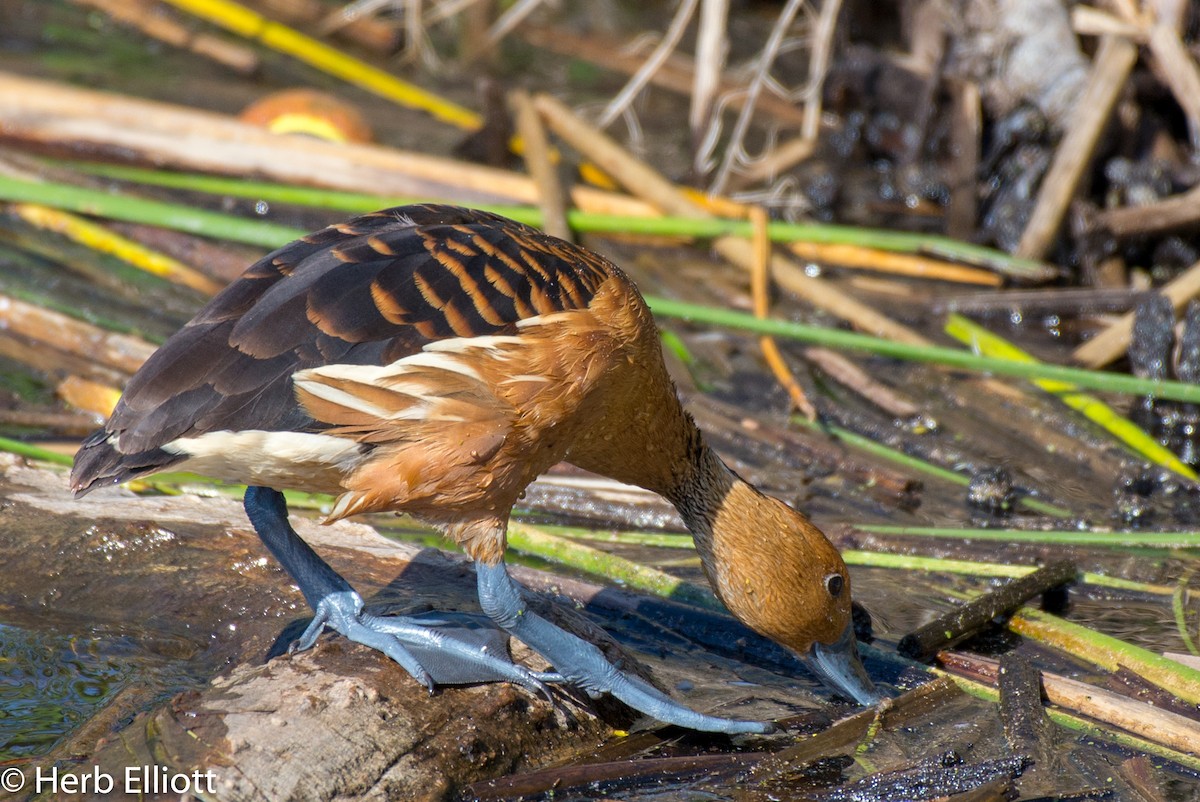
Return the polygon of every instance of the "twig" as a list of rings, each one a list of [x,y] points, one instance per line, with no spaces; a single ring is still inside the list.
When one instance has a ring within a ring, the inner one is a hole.
[[[1030,660],[1022,655],[1011,652],[1001,657],[995,678],[1000,694],[1000,714],[1009,748],[1015,752],[1029,754],[1040,764],[1048,754],[1046,719],[1042,703],[1042,691],[1039,671]]]
[[[71,375],[60,382],[56,388],[57,395],[70,406],[107,418],[112,412],[121,394],[120,390],[112,386],[77,376]]]
[[[818,137],[822,108],[823,88],[831,54],[833,36],[842,4],[840,0],[828,0],[822,3],[813,32],[807,83],[803,91],[804,99],[804,117],[799,138],[778,145],[770,152],[744,168],[744,178],[748,181],[768,180],[808,158],[815,149]]]
[[[299,60],[309,65],[403,106],[425,111],[437,119],[463,129],[476,130],[483,122],[478,114],[427,91],[282,24],[269,19],[231,0],[163,0],[174,6]]]
[[[1150,27],[1148,41],[1149,47],[1160,67],[1161,74],[1187,118],[1191,141],[1193,149],[1200,149],[1200,69],[1182,41],[1176,28],[1168,22],[1157,22]]]
[[[670,182],[648,165],[632,156],[614,140],[577,116],[563,103],[550,95],[540,94],[534,98],[534,105],[547,124],[556,134],[597,165],[615,180],[663,212],[687,218],[704,219],[713,216],[696,206]]]
[[[61,148],[74,145],[124,160],[140,158],[160,165],[238,175],[257,175],[304,184],[411,197],[432,197],[470,203],[503,202],[536,203],[538,190],[527,176],[424,154],[371,145],[334,144],[310,138],[279,136],[223,115],[0,73],[0,118],[5,121],[5,138]],[[578,186],[572,192],[573,203],[581,209],[612,214],[655,215],[651,206],[616,194]]]
[[[953,99],[951,112],[954,121],[951,135],[951,151],[955,155],[948,170],[947,179],[950,197],[946,215],[946,233],[955,238],[967,239],[974,234],[977,216],[977,178],[981,145],[982,113],[979,87],[976,83],[968,81],[954,81],[949,83]]]
[[[1079,34],[1095,36],[1115,35],[1120,36],[1140,44],[1144,44],[1148,34],[1141,25],[1118,17],[1096,8],[1084,5],[1077,5],[1071,8],[1071,22],[1073,30]]]
[[[696,55],[689,113],[689,126],[692,134],[693,148],[703,137],[703,128],[710,117],[714,101],[718,92],[729,46],[727,34],[729,0],[701,0],[696,46]]]
[[[856,364],[840,354],[828,349],[817,347],[809,347],[804,350],[805,358],[817,365],[822,371],[839,383],[845,386],[894,417],[903,420],[911,419],[920,414],[920,409],[913,403],[867,373]]]
[[[520,36],[531,45],[564,55],[589,61],[607,69],[633,75],[642,65],[641,60],[623,50],[620,42],[594,31],[584,37],[559,27],[542,27],[529,25],[522,28]],[[658,87],[683,95],[691,95],[694,89],[696,62],[681,54],[674,54],[651,78],[651,82]],[[773,94],[764,94],[758,98],[758,110],[784,125],[799,126],[804,122],[804,113],[788,100]],[[728,77],[720,77],[717,92],[729,98],[727,105],[732,108],[741,108],[745,103],[745,85]]]
[[[1134,313],[1130,311],[1093,338],[1076,348],[1072,354],[1072,359],[1079,364],[1094,368],[1098,368],[1111,362],[1120,357],[1128,348],[1132,335],[1134,320]],[[1173,309],[1177,312],[1200,293],[1200,261],[1157,290],[1170,301]]]
[[[1200,760],[1189,754],[1163,746],[1151,740],[1098,725],[1092,721],[1052,707],[1046,711],[1050,719],[1058,725],[1086,736],[1113,743],[1134,751],[1149,753],[1180,764],[1194,771],[1200,771]],[[961,689],[974,696],[994,701],[999,697],[992,687],[962,674],[957,670],[953,672],[945,672]],[[969,656],[971,663],[981,659]],[[944,653],[959,657],[959,653]]]
[[[620,183],[664,212],[686,218],[707,219],[712,215],[696,206],[670,182],[649,166],[634,157],[608,136],[581,120],[559,101],[547,95],[535,97],[535,105],[554,131]],[[775,254],[772,258],[771,268],[777,282],[786,289],[830,313],[847,320],[860,329],[900,342],[919,344],[928,342],[921,335],[852,298],[825,282],[808,277],[800,267]],[[746,239],[723,237],[714,242],[714,249],[724,257],[745,270],[751,270],[754,262],[753,247]]]
[[[1056,150],[1052,164],[1043,178],[1034,209],[1016,251],[1018,255],[1028,258],[1041,259],[1049,249],[1085,169],[1091,161],[1094,150],[1104,126],[1136,60],[1137,50],[1133,44],[1119,37],[1106,36],[1102,40],[1082,95],[1078,99],[1066,127],[1066,133]]]
[[[624,112],[678,45],[685,29],[694,15],[698,0],[681,0],[679,7],[660,43],[616,96],[611,100],[597,122],[598,128],[605,129]]]
[[[426,66],[432,66],[436,64],[436,58],[430,45],[423,20],[423,0],[403,0],[404,49],[403,54],[406,61]]]
[[[272,14],[282,21],[304,26],[313,26],[321,36],[336,35],[381,54],[389,54],[394,52],[399,42],[399,33],[392,24],[372,18],[373,10],[368,8],[354,8],[360,3],[353,3],[331,12],[328,5],[318,0],[257,0],[256,6],[267,14]],[[393,0],[383,0],[376,5],[386,5]]]
[[[569,241],[574,237],[567,221],[563,189],[551,159],[549,147],[544,128],[528,94],[522,90],[514,90],[508,99],[513,109],[517,132],[523,143],[522,155],[527,169],[538,188],[539,204],[542,214],[541,227],[549,234]]]
[[[936,312],[1008,314],[1012,309],[1020,310],[1023,315],[1054,314],[1065,316],[1095,315],[1107,312],[1122,312],[1132,308],[1144,298],[1147,293],[1127,288],[1105,289],[1083,287],[1079,288],[1050,288],[1044,289],[987,291],[946,297],[934,301],[931,308]]]
[[[993,273],[975,268],[951,264],[919,255],[888,252],[852,244],[801,242],[790,243],[788,248],[798,257],[804,260],[836,265],[841,267],[862,269],[909,277],[999,287],[1004,281]]]
[[[24,302],[7,295],[0,294],[0,327],[12,333],[47,344],[72,354],[81,355],[127,374],[132,374],[156,350],[155,346],[137,337],[107,332],[89,324]]]
[[[0,408],[0,426],[44,430],[49,430],[65,436],[83,436],[89,434],[103,421],[95,416],[73,413],[21,410]]]
[[[1076,711],[1097,720],[1120,728],[1161,745],[1195,756],[1200,754],[1200,722],[1155,707],[1103,688],[1043,671],[1041,681],[1048,701],[1063,708]],[[946,668],[966,670],[970,675],[995,682],[998,678],[1000,666],[994,661],[973,655],[958,653],[942,653],[938,658]]]
[[[816,149],[817,140],[801,136],[776,145],[773,149],[748,164],[742,166],[740,175],[743,183],[752,183],[771,180],[776,176],[786,171],[795,165],[809,158]]]
[[[751,285],[754,315],[762,320],[769,316],[770,242],[767,231],[767,212],[760,207],[753,207],[750,211],[750,218],[755,227],[753,268],[751,272]],[[765,360],[773,374],[786,391],[793,407],[811,421],[817,420],[817,412],[796,380],[773,337],[764,335],[759,338],[759,345]]]
[[[735,164],[744,152],[743,145],[758,97],[761,92],[784,37],[792,22],[804,4],[804,0],[788,0],[780,14],[759,56],[754,75],[747,90],[747,99],[740,111],[726,146],[725,156],[709,188],[711,194],[721,194],[728,182]]]
[[[1044,567],[1022,578],[1013,580],[992,592],[983,595],[934,620],[903,637],[897,647],[898,653],[918,661],[926,661],[938,652],[972,635],[999,615],[1009,613],[1018,608],[1031,598],[1074,580],[1076,576],[1076,568],[1072,562],[1060,561]]]
[[[488,32],[488,40],[493,47],[525,20],[538,6],[542,4],[543,0],[517,0],[494,22]]]
[[[78,4],[98,8],[119,22],[136,28],[144,34],[174,47],[185,49],[214,61],[242,74],[251,74],[259,68],[259,58],[253,50],[203,33],[194,33],[173,19],[158,13],[154,5],[146,0],[72,0]]]
[[[1196,186],[1186,192],[1149,204],[1116,208],[1099,212],[1096,216],[1096,222],[1114,236],[1123,238],[1144,235],[1157,235],[1176,229],[1194,225],[1200,221],[1200,186]]]
[[[44,375],[64,375],[75,374],[104,382],[116,384],[125,380],[129,374],[99,364],[95,361],[86,357],[48,347],[46,343],[12,335],[0,328],[0,357],[25,366]]]
[[[1046,613],[1027,609],[1011,617],[1008,623],[1009,628],[1018,633],[1063,650],[1075,656],[1111,671],[1123,667],[1190,704],[1200,704],[1200,672],[1131,644]]]

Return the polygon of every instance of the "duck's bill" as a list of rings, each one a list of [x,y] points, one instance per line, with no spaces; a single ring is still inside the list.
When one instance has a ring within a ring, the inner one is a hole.
[[[865,670],[859,655],[852,622],[846,628],[838,640],[830,644],[815,643],[807,654],[800,656],[807,667],[831,689],[865,706],[873,705],[887,698],[886,694],[877,689]]]

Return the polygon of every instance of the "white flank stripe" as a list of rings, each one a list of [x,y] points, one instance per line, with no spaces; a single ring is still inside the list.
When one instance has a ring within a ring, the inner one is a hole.
[[[331,386],[320,381],[320,376],[314,377],[296,374],[294,384],[314,396],[342,407],[379,418],[384,418],[388,416],[388,411],[353,394],[342,389]]]
[[[321,377],[367,384],[378,384],[380,379],[390,376],[391,366],[361,365],[344,364],[338,363],[312,368],[297,372],[293,377],[293,381],[297,383],[309,381],[320,381]]]
[[[428,352],[466,352],[473,349],[497,350],[503,346],[524,344],[521,337],[509,335],[486,335],[470,338],[450,338],[429,343],[423,349]]]
[[[571,311],[558,312],[534,316],[517,321],[516,325],[519,329],[547,325],[571,319],[575,315],[579,314],[577,310],[569,310]]]
[[[503,381],[504,384],[512,384],[526,382],[551,383],[551,378],[543,375],[519,374],[508,378]]]
[[[397,370],[393,372],[393,376],[402,375],[406,368],[416,366],[436,369],[463,375],[476,381],[482,381],[481,377],[475,369],[461,361],[455,356],[443,353],[436,353],[426,350],[405,358],[393,365]]]

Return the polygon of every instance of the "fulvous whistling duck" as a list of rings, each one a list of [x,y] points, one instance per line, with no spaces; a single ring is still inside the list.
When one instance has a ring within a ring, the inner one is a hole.
[[[508,680],[545,694],[547,682],[571,682],[594,696],[606,691],[647,715],[689,728],[732,733],[770,731],[770,723],[732,720],[697,713],[609,663],[595,647],[529,611],[503,561],[509,512],[527,485],[559,460],[654,491],[672,502],[693,535],[707,576],[730,611],[753,629],[792,650],[832,687],[865,705],[881,699],[859,661],[851,620],[851,580],[837,550],[806,517],[741,480],[716,456],[675,396],[650,312],[630,279],[606,258],[499,216],[450,206],[414,205],[368,214],[306,236],[259,260],[166,342],[134,376],[106,426],[87,439],[76,456],[71,481],[76,494],[165,469],[181,468],[248,485],[244,509],[264,544],[295,580],[316,615],[296,645],[308,649],[325,627],[384,652],[426,685]],[[513,664],[474,631],[447,618],[380,617],[364,612],[362,598],[292,530],[280,487],[337,495],[328,522],[365,512],[404,511],[433,523],[464,548],[476,565],[479,600],[490,621],[542,654],[556,671],[539,673]]]

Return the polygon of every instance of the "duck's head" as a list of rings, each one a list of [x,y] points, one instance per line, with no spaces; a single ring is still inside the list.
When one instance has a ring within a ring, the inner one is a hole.
[[[851,580],[842,557],[822,532],[799,512],[741,482],[730,491],[713,531],[712,555],[705,565],[723,602],[744,623],[792,651],[831,689],[866,706],[885,699],[866,673],[858,653],[851,612]]]

